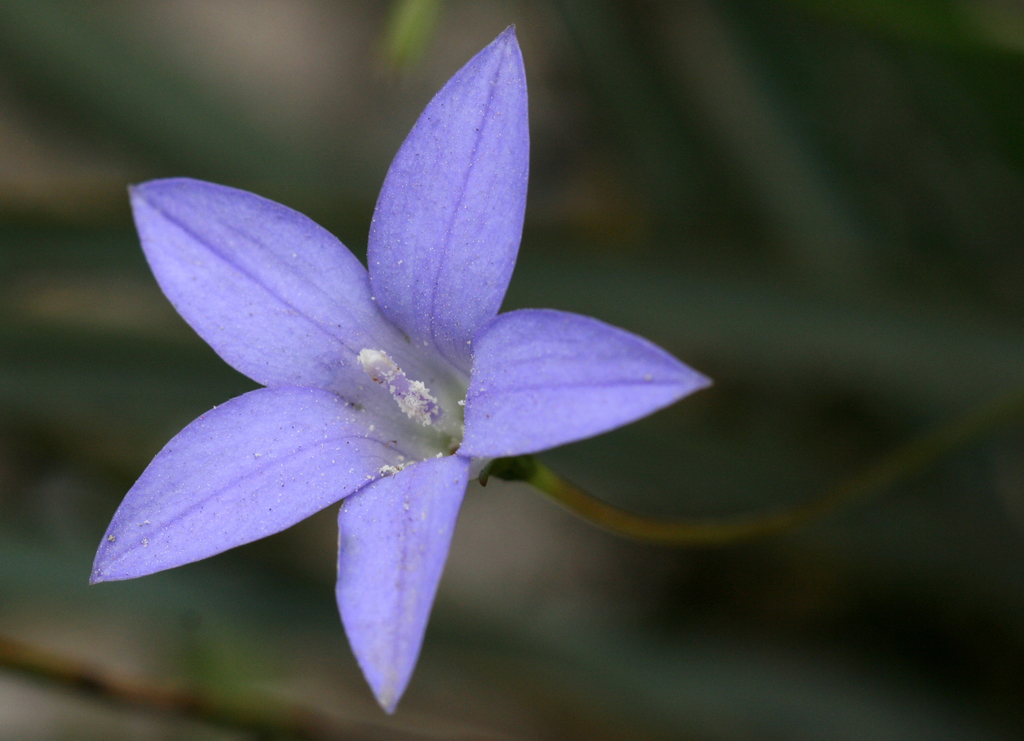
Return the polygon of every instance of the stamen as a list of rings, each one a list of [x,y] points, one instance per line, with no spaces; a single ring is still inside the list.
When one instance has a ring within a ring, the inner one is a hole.
[[[425,427],[439,422],[443,415],[443,411],[422,381],[410,381],[402,370],[382,350],[364,349],[359,352],[358,358],[364,370],[374,381],[383,385],[387,388],[402,410],[409,418],[417,421]]]

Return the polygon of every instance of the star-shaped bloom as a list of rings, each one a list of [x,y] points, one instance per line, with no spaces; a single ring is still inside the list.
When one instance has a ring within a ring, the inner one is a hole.
[[[285,529],[340,499],[337,601],[350,644],[376,697],[386,711],[393,711],[413,672],[468,480],[490,459],[532,453],[608,431],[653,412],[710,383],[707,379],[650,342],[597,320],[553,310],[521,310],[497,315],[518,254],[526,198],[529,145],[525,72],[514,30],[510,27],[459,71],[432,100],[401,147],[385,178],[370,228],[367,270],[336,238],[301,214],[250,193],[190,179],[155,180],[131,189],[131,202],[144,253],[162,290],[183,317],[227,363],[263,386],[204,413],[167,443],[127,494],[99,546],[91,581],[125,580],[193,562]]]

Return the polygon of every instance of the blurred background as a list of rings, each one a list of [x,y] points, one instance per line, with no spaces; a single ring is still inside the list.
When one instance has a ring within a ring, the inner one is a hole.
[[[279,535],[192,566],[130,582],[87,586],[93,552],[123,494],[164,442],[199,413],[254,386],[215,356],[174,313],[149,274],[130,221],[125,185],[156,177],[188,175],[255,191],[310,215],[363,257],[375,197],[391,157],[427,101],[451,74],[510,23],[516,24],[529,78],[532,144],[531,182],[524,241],[505,307],[551,307],[589,314],[646,336],[715,379],[716,386],[635,425],[543,456],[553,468],[603,499],[648,515],[719,516],[775,510],[811,499],[906,442],[1024,385],[1024,11],[1016,0],[595,0],[348,2],[341,0],[0,0],[0,634],[127,679],[180,685],[219,697],[297,700],[349,730],[337,738],[827,740],[1024,739],[1024,426],[993,430],[890,489],[781,536],[711,548],[665,548],[625,541],[580,522],[523,484],[471,485],[417,672],[394,718],[380,713],[350,654],[333,602],[335,507]],[[253,735],[112,704],[0,668],[0,737],[7,739],[242,739]]]

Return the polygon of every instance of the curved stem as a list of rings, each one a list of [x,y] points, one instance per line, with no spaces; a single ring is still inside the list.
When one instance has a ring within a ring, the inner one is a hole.
[[[496,460],[480,475],[483,484],[489,474],[506,480],[520,480],[531,484],[550,496],[567,509],[596,525],[615,533],[640,540],[671,545],[715,545],[784,532],[829,513],[851,502],[864,499],[906,477],[923,469],[948,453],[983,434],[1019,420],[1024,414],[1024,392],[1017,392],[986,405],[966,416],[898,449],[857,475],[827,490],[822,496],[786,510],[719,518],[682,518],[664,519],[641,516],[605,503],[566,481],[531,455]]]
[[[341,722],[328,718],[309,708],[262,696],[252,696],[228,701],[212,695],[178,686],[125,680],[108,675],[85,663],[60,656],[0,636],[0,667],[94,695],[115,704],[169,714],[179,718],[187,718],[230,729],[254,733],[260,738],[278,737],[311,741],[343,738],[349,741],[368,741],[381,738],[382,726],[366,722]],[[421,740],[435,736],[397,728],[387,725],[388,738]]]
[[[573,512],[606,530],[645,541],[673,545],[713,545],[784,532],[855,501],[865,498],[930,465],[944,455],[982,435],[1019,420],[1024,414],[1024,391],[996,401],[895,451],[864,471],[827,491],[823,496],[788,510],[726,518],[656,519],[634,514],[603,502],[571,484],[531,456],[493,460],[481,475],[482,484],[488,476],[529,482]],[[367,723],[329,721],[307,707],[256,697],[231,702],[182,687],[123,680],[106,675],[87,664],[47,653],[0,636],[0,667],[94,694],[114,703],[198,720],[227,728],[254,732],[263,737],[284,736],[303,739],[337,738],[356,739],[379,738],[380,727]],[[395,738],[422,739],[422,734],[388,727]]]

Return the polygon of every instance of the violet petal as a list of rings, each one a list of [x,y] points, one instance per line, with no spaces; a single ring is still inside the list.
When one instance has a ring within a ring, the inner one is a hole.
[[[374,305],[367,273],[357,259],[335,237],[298,212],[245,191],[189,179],[156,180],[131,188],[131,201],[143,248],[160,287],[181,315],[225,361],[260,384],[272,386],[314,386],[344,393],[352,401],[370,382],[354,358],[362,348],[385,346],[381,339],[400,336]]]
[[[526,199],[529,147],[525,72],[514,30],[511,26],[457,72],[427,106],[392,162],[378,199],[369,237],[368,264],[374,291],[386,315],[418,345],[432,345],[457,368],[469,372],[471,353],[470,342],[479,328],[496,314],[504,297],[519,247]]]
[[[254,390],[205,413],[174,437],[157,455],[125,497],[102,540],[94,564],[91,582],[130,579],[202,559],[282,530],[363,487],[386,466],[398,465],[400,453],[390,441],[394,436],[378,419],[345,403],[338,397],[321,389],[286,387]]]
[[[459,454],[477,457],[499,457],[531,453],[592,436],[632,422],[710,384],[710,380],[645,339],[591,318],[552,310],[522,310],[501,314],[483,329],[474,341],[475,360],[465,407],[465,434]]]
[[[349,641],[366,678],[383,709],[392,713],[407,685],[416,664],[430,612],[445,563],[468,478],[469,460],[458,455],[422,461],[377,481],[343,503],[339,513],[339,553],[337,601]]]

